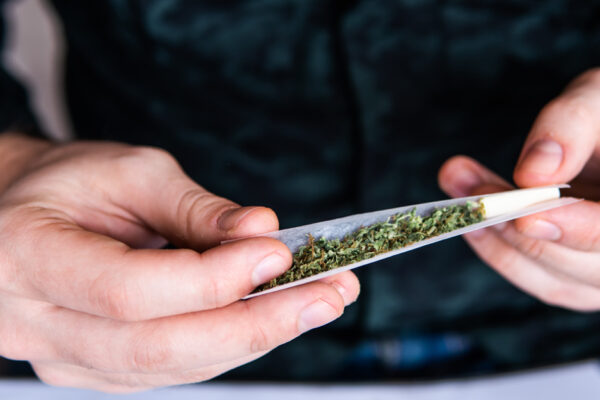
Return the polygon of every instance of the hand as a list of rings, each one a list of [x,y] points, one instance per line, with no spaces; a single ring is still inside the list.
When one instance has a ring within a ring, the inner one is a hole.
[[[577,78],[561,96],[549,103],[540,113],[525,143],[514,173],[514,180],[520,188],[572,182],[574,195],[585,197],[587,201],[522,218],[514,222],[464,235],[466,240],[478,255],[493,268],[518,287],[549,304],[584,311],[600,311],[600,204],[596,201],[600,196],[600,70],[592,70]],[[509,189],[510,185],[472,159],[460,156],[449,159],[439,171],[439,184],[443,190],[455,197]]]
[[[261,207],[242,207],[206,191],[188,178],[171,156],[164,151],[112,143],[78,143],[60,146],[45,146],[29,155],[0,197],[0,356],[30,361],[39,377],[51,385],[90,388],[110,392],[129,392],[161,386],[206,380],[257,358],[304,332],[336,319],[358,295],[359,285],[353,273],[343,273],[329,279],[244,301],[237,301],[258,286],[285,271],[291,264],[291,255],[285,244],[269,238],[253,238],[220,245],[221,241],[278,229],[278,221],[272,210]],[[167,240],[187,249],[160,250]]]

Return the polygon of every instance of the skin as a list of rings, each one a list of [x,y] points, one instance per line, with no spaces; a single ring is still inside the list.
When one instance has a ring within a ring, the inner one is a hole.
[[[306,331],[334,320],[358,297],[359,285],[353,273],[346,272],[322,281],[244,301],[238,301],[255,287],[287,269],[292,261],[288,249],[276,240],[257,238],[219,245],[221,241],[275,230],[279,226],[274,212],[262,207],[242,207],[210,193],[187,178],[173,158],[163,151],[114,143],[80,143],[58,146],[12,134],[0,135],[0,158],[4,172],[0,179],[0,354],[9,358],[30,361],[41,379],[52,385],[86,388],[119,393],[205,380],[257,358]],[[572,181],[575,195],[587,197],[586,201],[466,235],[466,240],[483,260],[518,287],[550,304],[582,311],[600,311],[600,275],[596,267],[600,260],[600,205],[595,201],[600,195],[600,70],[591,70],[581,76],[541,111],[525,143],[513,177],[520,188]],[[471,158],[456,155],[440,168],[439,184],[451,197],[509,189],[511,185]],[[158,250],[168,240],[187,250]],[[257,265],[270,255],[272,261],[258,274]]]
[[[0,355],[12,359],[29,361],[40,378],[51,385],[75,387],[120,393],[206,380],[255,359],[304,332],[335,320],[359,294],[359,284],[353,273],[343,273],[329,279],[244,301],[239,300],[258,286],[283,272],[291,265],[291,254],[284,244],[269,238],[246,239],[221,245],[221,241],[249,236],[278,229],[278,219],[272,210],[262,207],[243,207],[205,190],[185,175],[173,157],[161,150],[114,143],[77,142],[65,145],[52,144],[16,134],[4,134],[0,136],[0,261]],[[181,250],[159,249],[168,241],[180,246]]]
[[[513,222],[465,235],[467,242],[482,259],[499,273],[518,287],[548,304],[580,311],[600,311],[600,229],[600,166],[600,68],[586,72],[572,82],[561,95],[544,107],[536,120],[524,145],[514,173],[514,180],[520,188],[570,182],[573,187],[572,194],[587,200],[579,203],[526,217]],[[447,161],[439,171],[439,185],[445,192],[454,197],[494,192],[511,188],[508,183],[473,159],[463,156],[456,156]]]

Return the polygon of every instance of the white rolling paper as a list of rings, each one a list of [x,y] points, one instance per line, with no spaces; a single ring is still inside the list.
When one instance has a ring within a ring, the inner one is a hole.
[[[335,274],[379,261],[383,259],[483,228],[532,214],[575,203],[582,200],[573,198],[560,198],[560,189],[570,187],[566,185],[553,185],[546,187],[523,189],[485,195],[473,196],[412,205],[396,208],[360,214],[268,233],[257,236],[275,238],[286,244],[292,253],[296,252],[300,246],[306,245],[309,234],[316,238],[340,239],[362,227],[386,220],[393,215],[410,212],[414,209],[418,215],[429,215],[436,209],[468,202],[479,202],[483,205],[485,212],[485,217],[483,221],[414,243],[401,248],[377,255],[377,256],[266,290],[248,295],[246,299],[300,285],[327,277]]]

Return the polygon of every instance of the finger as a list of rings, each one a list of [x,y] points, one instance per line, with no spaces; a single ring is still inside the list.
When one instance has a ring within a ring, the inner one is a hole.
[[[51,386],[58,387],[65,387],[92,390],[114,394],[123,394],[139,392],[153,388],[156,386],[139,384],[134,383],[138,377],[128,376],[130,384],[120,383],[113,383],[112,381],[126,380],[125,378],[116,374],[103,373],[72,365],[59,363],[32,363],[32,367],[35,373],[41,381]]]
[[[521,289],[551,304],[580,309],[593,309],[600,305],[600,301],[596,304],[597,290],[590,286],[599,280],[593,268],[579,268],[568,259],[581,260],[582,254],[565,255],[563,251],[550,251],[541,241],[517,239],[518,234],[511,237],[500,237],[498,233],[501,227],[494,229],[478,230],[464,237],[482,259]],[[440,185],[450,196],[461,196],[496,192],[507,188],[507,183],[492,172],[473,160],[460,156],[449,159],[440,170],[439,179]],[[576,289],[580,289],[585,293],[591,293],[587,300],[580,301],[579,295],[570,295]],[[514,258],[514,263],[520,270],[510,269],[511,263],[504,260]],[[512,230],[510,222],[503,231],[505,235]],[[482,237],[480,246],[475,246],[474,239]],[[590,260],[586,258],[585,263],[590,264]],[[553,268],[549,272],[546,267]],[[527,274],[524,278],[519,274]]]
[[[104,372],[72,364],[57,362],[31,362],[32,366],[36,374],[43,381],[52,386],[89,389],[109,393],[117,393],[121,394],[138,392],[161,387],[202,382],[212,379],[234,368],[244,365],[264,356],[268,352],[260,352],[234,360],[198,369],[157,374],[122,372]]]
[[[597,221],[600,221],[600,204],[589,201],[582,201],[582,202],[521,218],[514,223],[518,231],[531,238],[547,241],[564,245],[570,248],[585,251],[595,252],[600,251],[600,226]]]
[[[596,148],[600,131],[600,73],[597,69],[583,75],[560,96],[545,107],[538,116],[524,145],[514,173],[514,180],[520,187],[526,187],[568,182],[578,175]]]
[[[40,335],[39,329],[30,322],[35,321],[38,315],[43,315],[51,307],[46,303],[11,296],[4,293],[0,302],[0,355],[5,358],[17,361],[22,361],[38,359],[52,360],[53,353],[47,339]]]
[[[162,373],[203,368],[267,351],[294,338],[304,332],[332,321],[342,314],[345,300],[333,286],[319,282],[309,284],[235,303],[221,309],[193,313],[144,322],[125,323],[84,314],[65,309],[58,309],[51,313],[46,313],[34,322],[42,335],[50,340],[57,360],[108,372]],[[351,286],[354,281],[351,275],[339,274],[347,278],[338,281],[350,294],[357,295],[359,288]],[[107,352],[105,347],[97,344],[105,342],[111,351]]]
[[[576,204],[521,218],[515,221],[517,229],[522,233],[532,238],[553,241],[579,250],[594,250],[600,248],[600,230],[594,222],[600,217],[600,205],[592,202],[582,202]],[[492,172],[475,161],[460,156],[451,159],[444,164],[439,175],[440,186],[451,196],[463,196],[497,192],[508,188],[508,184]]]
[[[180,247],[189,247],[199,250],[215,246],[225,240],[248,236],[278,230],[278,221],[274,211],[264,207],[242,207],[227,199],[214,195],[191,180],[183,171],[172,156],[161,150],[149,148],[138,148],[131,154],[120,160],[119,176],[108,189],[113,201],[128,210],[170,241]]]
[[[77,210],[71,209],[68,213],[78,225],[84,229],[104,235],[124,243],[133,248],[141,249],[148,248],[152,248],[156,249],[164,247],[168,243],[165,238],[158,234],[137,218],[130,215],[125,211],[121,209],[111,210],[110,207],[104,207],[102,210],[79,207]]]
[[[265,355],[266,352],[253,354],[236,360],[199,369],[162,374],[104,372],[71,364],[55,362],[31,362],[32,366],[37,376],[44,382],[52,386],[86,389],[116,394],[123,394],[139,392],[161,387],[195,383],[206,381],[216,377],[230,370],[253,361]]]
[[[280,242],[269,238],[256,238],[237,241],[208,250],[201,254],[190,250],[133,250],[109,238],[82,230],[66,222],[27,215],[34,220],[23,224],[24,227],[37,226],[35,230],[27,229],[13,233],[10,241],[0,241],[0,247],[11,261],[12,274],[8,265],[4,270],[8,277],[0,282],[10,282],[10,290],[14,293],[76,310],[120,320],[141,320],[220,307],[244,297],[257,286],[283,273],[291,265],[291,255],[288,248]],[[9,243],[21,243],[17,251]],[[19,277],[11,280],[10,276]]]
[[[590,286],[596,290],[600,290],[600,270],[597,265],[598,255],[595,253],[583,252],[548,241],[533,239],[521,234],[515,229],[514,224],[507,224],[502,228],[496,228],[500,235],[505,241],[537,264],[542,266],[549,270],[560,279]]]
[[[519,219],[515,221],[518,230],[528,236],[538,239],[554,241],[576,249],[594,251],[600,249],[600,227],[594,222],[600,220],[600,205],[594,202],[585,201],[565,207],[559,208]],[[504,187],[508,189],[508,184],[495,174],[475,161],[466,157],[458,156],[447,161],[440,170],[439,179],[441,188],[453,196],[463,196],[476,194],[489,193],[500,190]],[[491,185],[500,185],[495,188]]]
[[[347,306],[355,302],[360,293],[360,284],[356,275],[351,271],[344,271],[344,272],[321,279],[320,282],[328,284],[334,287],[343,298],[345,306]]]
[[[495,186],[497,190],[505,189],[511,189],[511,185],[503,179],[471,158],[464,156],[455,156],[446,161],[442,166],[438,174],[438,182],[441,189],[451,197],[465,197],[473,194],[476,189],[483,190],[494,190],[490,188],[481,188],[482,185],[486,185]]]
[[[470,233],[464,236],[468,243],[481,259],[509,281],[522,290],[548,304],[583,311],[594,311],[600,309],[600,290],[581,284],[556,274],[533,261],[502,238],[494,228],[489,228]]]
[[[48,318],[48,324],[54,323],[52,315],[57,314],[68,314],[74,319],[78,317],[78,313],[72,314],[69,310],[64,310],[48,303],[14,297],[6,297],[0,305],[0,321],[6,321],[0,325],[0,352],[4,357],[16,360],[33,360],[45,364],[55,364],[62,355],[62,350],[53,352],[43,331],[36,325],[30,323],[38,321],[35,316],[43,315]],[[321,282],[331,285],[342,297],[346,305],[355,302],[360,290],[360,285],[355,274],[349,270],[339,274],[325,278]],[[214,368],[214,376],[232,368],[251,361],[265,354],[266,350],[220,364]],[[189,381],[198,381],[199,373],[191,380],[192,372],[186,375]],[[105,320],[106,326],[115,327],[114,321]],[[85,371],[91,370],[93,366],[85,364]],[[81,314],[85,319],[94,318],[85,314]],[[78,322],[76,326],[80,327],[82,323]],[[46,327],[52,327],[41,323]]]

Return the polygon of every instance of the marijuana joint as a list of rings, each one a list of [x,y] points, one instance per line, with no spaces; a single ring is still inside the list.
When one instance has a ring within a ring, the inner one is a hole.
[[[385,221],[362,227],[341,239],[327,239],[323,237],[317,239],[308,234],[307,244],[299,248],[294,254],[291,268],[278,277],[258,287],[254,292],[258,292],[315,275],[327,271],[368,259],[384,253],[404,247],[426,239],[480,222],[484,219],[484,207],[478,202],[466,202],[466,204],[446,207],[437,209],[427,216],[421,216],[417,214],[415,209],[408,213],[397,214],[390,217]]]

